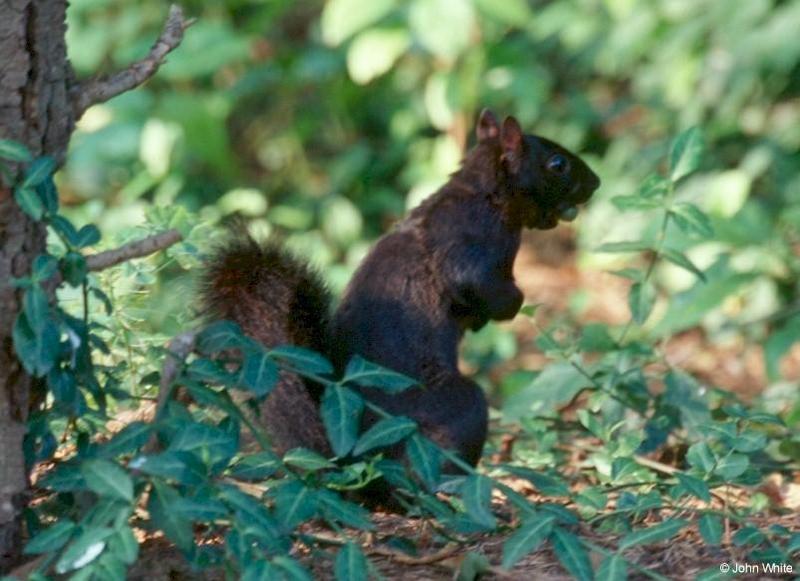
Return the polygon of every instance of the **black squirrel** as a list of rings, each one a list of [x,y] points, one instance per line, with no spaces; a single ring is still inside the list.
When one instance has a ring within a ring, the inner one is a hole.
[[[600,184],[600,180],[581,159],[550,140],[523,133],[515,117],[507,117],[501,127],[491,111],[483,110],[476,129],[477,143],[447,183],[377,242],[351,279],[338,308],[329,317],[329,295],[316,273],[276,243],[258,244],[247,237],[235,237],[211,259],[204,276],[203,305],[210,318],[235,320],[247,334],[269,346],[289,344],[310,348],[328,356],[340,370],[354,354],[420,381],[421,385],[394,395],[367,388],[361,394],[391,414],[406,416],[417,422],[423,434],[475,466],[479,459],[486,439],[488,411],[481,387],[458,372],[457,347],[466,329],[477,330],[491,320],[510,320],[519,310],[524,299],[511,273],[523,228],[551,229],[562,219],[571,220]],[[278,452],[301,446],[331,454],[319,414],[320,388],[291,373],[282,373],[279,383],[262,405],[262,419]],[[364,412],[362,431],[377,419],[373,413]],[[386,452],[397,458],[401,447]]]

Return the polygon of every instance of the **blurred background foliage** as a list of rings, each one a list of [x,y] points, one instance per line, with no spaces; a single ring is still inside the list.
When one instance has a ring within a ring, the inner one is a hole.
[[[670,138],[692,124],[703,128],[708,150],[701,172],[682,183],[677,199],[694,202],[710,216],[714,235],[691,237],[670,226],[668,244],[683,251],[708,274],[706,284],[670,264],[657,266],[657,283],[673,297],[657,306],[647,331],[665,338],[699,326],[710,342],[763,346],[766,386],[796,394],[798,376],[781,364],[800,336],[800,0],[341,0],[292,2],[288,0],[185,1],[184,8],[198,20],[158,75],[144,87],[89,110],[79,125],[59,185],[64,204],[77,223],[97,222],[109,247],[164,224],[205,224],[165,261],[143,261],[104,275],[117,310],[104,320],[134,367],[138,357],[192,320],[192,267],[231,216],[245,216],[259,234],[278,232],[317,263],[338,292],[373,241],[408,210],[445,181],[471,142],[473,122],[482,106],[517,116],[525,127],[580,152],[602,177],[604,185],[575,224],[559,227],[577,239],[577,262],[581,271],[620,268],[631,257],[591,253],[601,242],[654,237],[660,224],[651,214],[621,214],[611,198],[631,193],[665,159]],[[158,0],[72,0],[68,14],[68,54],[80,76],[118,69],[144,54],[160,30],[168,6]],[[516,334],[506,326],[492,326],[469,338],[465,357],[478,371],[520,352]],[[573,295],[566,317],[580,320],[594,288],[566,288]],[[145,368],[132,381],[147,377]]]

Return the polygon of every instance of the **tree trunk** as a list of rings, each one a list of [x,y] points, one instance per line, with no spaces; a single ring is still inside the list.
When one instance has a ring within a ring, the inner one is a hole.
[[[71,70],[67,60],[64,36],[66,0],[0,0],[0,138],[16,140],[26,145],[34,156],[48,155],[62,161],[74,126],[73,108],[69,98]],[[0,451],[0,572],[8,571],[18,560],[21,552],[21,514],[27,502],[28,477],[26,473],[22,447],[32,379],[24,371],[15,356],[12,341],[12,328],[19,308],[20,294],[10,283],[11,278],[28,275],[31,262],[45,247],[45,228],[27,218],[15,204],[10,184],[1,184],[0,189]]]

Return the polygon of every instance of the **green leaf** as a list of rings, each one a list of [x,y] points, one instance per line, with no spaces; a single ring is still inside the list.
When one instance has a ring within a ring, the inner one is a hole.
[[[552,531],[555,518],[552,516],[536,516],[535,518],[524,523],[503,543],[503,550],[502,567],[505,569],[511,569],[515,563],[528,554],[536,550]]]
[[[724,481],[730,481],[741,475],[746,471],[750,464],[748,457],[742,454],[735,453],[731,453],[720,459],[714,471],[714,473],[720,476]]]
[[[74,247],[74,243],[78,236],[77,230],[69,220],[60,215],[52,215],[49,220],[50,225],[58,235],[62,237],[70,247]]]
[[[662,200],[650,197],[643,197],[637,194],[632,195],[616,196],[611,199],[611,201],[619,210],[640,210],[644,211],[662,207],[664,202]]]
[[[85,479],[87,486],[98,495],[111,498],[116,498],[128,502],[133,501],[133,483],[128,473],[118,465],[108,460],[96,459],[84,461],[81,466],[81,472]]]
[[[87,224],[78,231],[73,245],[79,248],[83,248],[95,245],[101,240],[101,234],[98,228],[92,224]]]
[[[447,61],[452,62],[469,46],[472,32],[475,25],[475,17],[471,3],[467,0],[413,0],[410,6],[408,17],[411,30],[418,43],[427,50],[438,57]]]
[[[333,367],[329,361],[321,355],[311,350],[299,347],[286,345],[274,348],[270,350],[270,355],[286,363],[291,367],[299,372],[305,372],[317,375],[329,375],[333,374]]]
[[[697,234],[704,238],[709,238],[713,236],[714,230],[710,220],[707,215],[695,205],[691,203],[686,202],[675,204],[671,209],[670,216],[684,233],[691,234]]]
[[[698,521],[698,530],[706,543],[713,546],[719,546],[721,543],[723,531],[723,524],[722,520],[719,516],[712,514],[704,514]]]
[[[732,538],[733,544],[738,547],[749,545],[755,546],[760,544],[765,540],[765,536],[756,526],[748,525],[741,528],[735,532]]]
[[[625,549],[639,545],[647,545],[666,540],[671,538],[687,525],[686,519],[668,519],[656,525],[643,529],[633,531],[622,538],[619,544],[619,549]]]
[[[238,434],[229,432],[219,427],[196,422],[188,422],[181,425],[174,435],[169,445],[169,451],[182,451],[195,453],[198,457],[211,464],[226,463],[238,452]]]
[[[67,518],[59,518],[54,524],[40,532],[27,543],[24,550],[24,554],[30,554],[53,553],[59,550],[70,539],[77,528],[76,524],[71,520]]]
[[[85,531],[68,546],[55,565],[55,569],[58,574],[63,574],[69,571],[85,567],[97,559],[104,551],[108,537],[113,534],[113,529],[105,527],[96,527]]]
[[[682,486],[690,493],[696,497],[706,502],[710,502],[711,500],[710,490],[706,482],[696,477],[687,474],[677,473],[675,475]]]
[[[40,334],[50,317],[50,308],[47,296],[42,288],[38,285],[34,285],[27,290],[23,297],[23,309],[27,320],[33,331]]]
[[[88,272],[85,258],[80,254],[76,252],[68,252],[61,260],[61,271],[66,282],[73,287],[78,287],[82,285]]]
[[[0,139],[0,158],[15,162],[29,162],[33,157],[25,145],[16,141],[8,139]]]
[[[108,539],[108,547],[115,557],[123,563],[127,565],[131,565],[137,560],[139,551],[139,545],[137,540],[131,527],[127,525],[122,525],[114,530],[114,532]]]
[[[220,361],[205,359],[195,359],[189,363],[186,369],[186,374],[190,379],[201,382],[211,384],[232,385],[237,382],[235,376],[225,368],[224,364]]]
[[[337,385],[326,387],[322,400],[320,411],[323,423],[326,429],[327,436],[335,455],[341,457],[347,455],[352,449],[358,437],[358,432],[364,405],[362,398],[350,389]]]
[[[515,476],[523,478],[529,481],[542,494],[546,496],[568,496],[570,491],[568,486],[565,480],[557,475],[543,473],[526,467],[507,465],[503,465],[502,468]]]
[[[366,84],[391,70],[392,66],[406,53],[412,42],[407,30],[403,29],[369,29],[357,35],[347,51],[347,69],[351,79],[359,84]]]
[[[651,174],[644,180],[637,191],[637,195],[644,198],[661,198],[669,192],[670,186],[670,182],[666,179],[656,174]]]
[[[677,182],[682,178],[692,173],[699,167],[704,149],[703,138],[700,128],[692,127],[676,137],[672,145],[670,155],[670,177],[673,182]]]
[[[419,384],[419,382],[404,375],[390,370],[368,361],[356,355],[348,363],[342,383],[354,383],[360,386],[378,388],[389,393],[398,393],[408,388]]]
[[[305,448],[296,448],[287,452],[283,458],[284,463],[288,464],[305,471],[312,472],[335,467],[334,464],[316,452]]]
[[[100,448],[100,453],[106,457],[114,457],[121,454],[133,452],[137,450],[147,442],[150,438],[152,430],[152,425],[141,421],[135,421],[125,427]]]
[[[391,417],[379,421],[360,437],[353,450],[353,455],[361,455],[368,451],[381,447],[385,447],[400,441],[416,431],[417,427],[416,423],[408,418],[400,417]]]
[[[268,478],[281,468],[281,463],[279,458],[271,451],[267,451],[245,456],[231,467],[229,473],[231,477],[246,480],[262,480]]]
[[[491,573],[492,568],[491,563],[485,555],[472,551],[468,551],[461,560],[458,569],[455,581],[475,581],[482,578],[485,575]]]
[[[655,304],[656,296],[656,292],[654,286],[648,281],[638,282],[632,284],[629,291],[628,300],[629,307],[633,320],[640,325],[644,324],[650,315]]]
[[[201,461],[189,452],[169,450],[158,454],[137,457],[129,463],[129,467],[150,475],[172,480],[185,485],[194,485],[202,483],[207,477],[205,468]]]
[[[475,4],[480,11],[488,17],[495,20],[500,23],[525,28],[529,23],[533,15],[530,7],[525,0],[503,0],[501,3],[494,0],[475,0]]]
[[[564,529],[559,527],[554,529],[550,537],[553,548],[556,555],[561,563],[568,572],[580,581],[591,581],[593,578],[592,566],[587,553],[578,537]]]
[[[238,348],[243,346],[245,342],[243,333],[239,325],[231,321],[218,321],[205,328],[197,337],[196,343],[199,351],[205,354],[214,354],[224,350]]]
[[[435,444],[426,438],[417,433],[411,436],[406,442],[406,452],[413,470],[422,480],[425,485],[431,490],[435,489],[438,484],[440,478],[441,462],[441,454]]]
[[[44,282],[54,275],[58,269],[58,261],[52,256],[44,254],[37,256],[32,265],[32,277],[38,282]]]
[[[347,542],[339,551],[336,558],[334,570],[335,578],[339,581],[366,581],[368,578],[368,569],[367,560],[360,547],[356,544],[352,542]]]
[[[613,253],[639,252],[652,250],[651,244],[644,241],[618,241],[605,243],[596,248],[594,252]]]
[[[194,539],[191,522],[173,508],[182,496],[173,488],[154,479],[147,507],[153,524],[159,529],[182,551],[186,552],[190,550],[194,543]]]
[[[671,248],[665,247],[661,249],[660,254],[669,261],[678,266],[692,273],[705,283],[707,279],[704,272],[697,267],[690,259],[680,252]]]
[[[618,554],[613,554],[605,557],[598,568],[596,576],[596,581],[625,581],[627,578],[627,562],[623,556]]]
[[[295,560],[289,557],[283,556],[278,556],[273,559],[273,563],[282,569],[289,580],[298,581],[313,581],[312,577],[311,577],[303,566]]]
[[[312,518],[317,513],[317,499],[315,491],[308,487],[298,480],[293,480],[281,485],[272,493],[275,503],[275,513],[279,521],[289,530],[293,529],[299,524]]]
[[[322,37],[325,43],[335,46],[340,44],[358,32],[377,22],[389,14],[394,8],[397,0],[377,0],[366,3],[356,0],[330,0],[324,4],[321,19]]]
[[[319,506],[326,520],[331,520],[355,528],[366,530],[370,530],[374,529],[374,525],[370,522],[370,512],[358,505],[347,501],[342,498],[335,492],[323,488],[318,491],[318,498]]]
[[[461,487],[461,497],[464,503],[465,509],[471,520],[480,525],[493,530],[496,526],[496,521],[491,509],[491,503],[493,483],[492,479],[479,474],[475,474],[466,478]]]
[[[241,372],[241,383],[259,397],[263,397],[269,394],[276,385],[279,379],[279,371],[278,367],[266,352],[260,351],[253,353],[249,353],[246,357]]]
[[[44,156],[34,160],[27,169],[25,173],[25,177],[22,183],[22,188],[30,188],[38,185],[54,172],[56,165],[55,161],[52,157]]]
[[[35,188],[19,186],[14,189],[14,199],[24,213],[37,222],[42,219],[45,210],[44,203]]]
[[[701,470],[705,473],[708,473],[713,470],[716,464],[716,458],[707,443],[708,442],[702,441],[691,445],[687,452],[686,458],[690,465]]]

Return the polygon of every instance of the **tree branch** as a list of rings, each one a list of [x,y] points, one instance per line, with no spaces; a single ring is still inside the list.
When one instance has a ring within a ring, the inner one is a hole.
[[[88,271],[100,271],[133,259],[144,257],[171,246],[184,239],[178,230],[171,229],[136,241],[125,244],[118,248],[98,253],[86,257],[86,263]]]
[[[137,87],[154,75],[163,62],[167,54],[173,50],[181,43],[185,30],[195,21],[185,18],[181,7],[174,4],[170,6],[169,14],[161,34],[153,45],[145,58],[133,63],[125,70],[106,76],[98,76],[78,84],[75,89],[72,99],[75,120],[77,121],[90,106],[107,101],[113,97]]]

